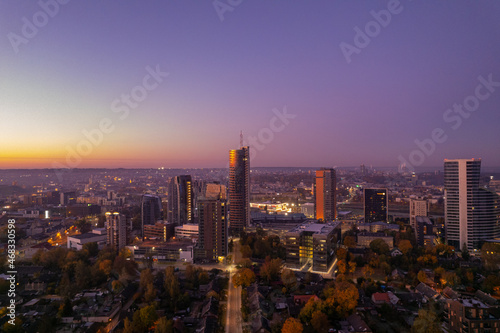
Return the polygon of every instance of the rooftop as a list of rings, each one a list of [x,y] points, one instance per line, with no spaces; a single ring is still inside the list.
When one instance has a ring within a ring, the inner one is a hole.
[[[304,223],[300,225],[297,226],[289,231],[290,232],[310,232],[314,234],[328,234],[337,227],[340,223],[341,222],[332,222],[324,224],[320,223],[312,222],[316,220],[309,220]]]

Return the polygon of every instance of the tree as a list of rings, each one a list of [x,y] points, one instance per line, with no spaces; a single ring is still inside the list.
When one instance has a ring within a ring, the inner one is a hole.
[[[410,241],[405,239],[406,240],[401,240],[398,245],[398,247],[404,255],[405,255],[414,248],[412,246]]]
[[[174,332],[173,327],[173,321],[171,320],[169,320],[165,317],[161,317],[156,323],[156,327],[154,333],[172,333]]]
[[[414,321],[411,331],[413,333],[440,333],[441,331],[440,324],[436,315],[435,312],[430,309],[428,310],[421,309],[418,313],[418,317]]]
[[[353,248],[357,246],[357,244],[354,236],[346,236],[344,239],[344,245],[349,248]]]
[[[289,317],[285,322],[282,329],[282,333],[302,333],[303,331],[303,326],[299,320],[292,317]]]
[[[79,231],[81,234],[90,232],[91,230],[91,224],[86,221],[85,219],[82,219],[75,222],[75,226]]]
[[[347,259],[347,255],[348,253],[346,249],[342,248],[338,248],[336,252],[337,258],[339,260],[345,260]]]
[[[144,296],[146,303],[150,303],[154,301],[156,297],[157,292],[152,282],[146,286],[146,290]]]
[[[154,305],[149,305],[139,310],[141,320],[144,326],[148,330],[152,327],[158,318],[155,307]]]
[[[484,262],[484,267],[488,270],[498,270],[500,266],[500,244],[496,243],[484,243],[481,249],[481,256]]]
[[[242,268],[244,269],[241,269],[234,275],[233,280],[234,285],[238,287],[238,286],[242,286],[245,288],[249,286],[253,283],[255,282],[256,278],[255,274],[251,269],[247,268]]]
[[[325,292],[326,300],[325,302],[327,306],[331,310],[335,311],[336,314],[341,317],[345,317],[347,314],[352,312],[357,305],[359,297],[359,293],[357,288],[350,282],[345,281],[343,282],[337,282],[332,286],[326,288]]]
[[[24,328],[22,326],[22,321],[17,315],[16,318],[14,320],[14,325],[11,324],[7,321],[2,327],[2,332],[11,333],[18,333],[24,332]]]
[[[111,274],[112,266],[112,261],[108,259],[107,259],[99,262],[99,269],[103,271],[106,276],[108,276]]]
[[[241,250],[242,257],[246,258],[250,258],[252,255],[252,250],[249,245],[244,245],[242,246],[240,252]]]
[[[386,242],[382,239],[379,238],[372,241],[369,246],[372,251],[378,254],[385,254],[389,252],[389,247]]]
[[[295,286],[297,281],[297,279],[294,272],[292,270],[288,269],[283,269],[281,276],[281,279],[286,288],[289,290]]]
[[[180,287],[178,279],[175,275],[174,272],[174,267],[170,266],[165,269],[164,285],[167,298],[168,298],[173,306],[174,310],[177,308],[177,304],[180,294]]]
[[[140,279],[140,287],[144,289],[150,284],[152,284],[154,280],[154,278],[151,270],[149,268],[142,271],[141,270]]]
[[[467,261],[470,259],[470,254],[467,247],[466,243],[464,243],[463,246],[462,254],[462,258]]]
[[[421,270],[418,273],[417,277],[420,282],[425,283],[427,280],[427,276],[425,272]]]
[[[324,333],[328,332],[329,326],[330,325],[328,319],[327,315],[321,311],[317,310],[312,315],[311,324],[315,331],[316,332]]]
[[[265,262],[261,267],[260,272],[260,276],[264,279],[268,281],[268,282],[278,280],[281,269],[282,263],[281,264],[281,259],[272,259],[268,256],[267,255]]]
[[[75,268],[75,279],[76,285],[79,290],[85,289],[89,287],[91,280],[91,276],[89,266],[82,261],[78,261]]]
[[[132,322],[126,317],[124,320],[124,326],[123,333],[134,333],[133,326]]]
[[[365,265],[362,269],[362,273],[363,277],[367,278],[367,279],[371,277],[374,273],[374,271],[372,267],[368,265]]]

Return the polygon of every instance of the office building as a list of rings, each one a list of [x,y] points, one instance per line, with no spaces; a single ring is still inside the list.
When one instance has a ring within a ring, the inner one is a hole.
[[[335,220],[337,216],[336,211],[336,171],[333,169],[322,169],[316,171],[314,190],[315,201],[315,218],[319,220],[320,219],[326,222]]]
[[[364,209],[365,223],[378,222],[387,222],[388,216],[388,200],[387,189],[375,188],[364,188]]]
[[[183,224],[185,225],[175,227],[175,238],[178,239],[187,238],[194,239],[198,239],[199,235],[199,224]]]
[[[227,255],[227,241],[228,237],[227,222],[227,205],[225,200],[200,198],[198,201],[199,225],[199,233],[197,254],[197,258],[201,258],[211,260],[220,260]]]
[[[250,175],[250,171],[249,146],[238,149],[229,151],[229,226],[231,234],[237,235],[250,223],[250,183],[249,179]]]
[[[141,205],[141,215],[142,235],[144,238],[144,229],[146,225],[155,225],[157,221],[163,219],[163,208],[160,196],[146,194],[142,196]]]
[[[445,212],[445,220],[446,240],[449,245],[453,246],[457,249],[464,250],[465,245],[469,251],[479,250],[482,246],[485,240],[500,237],[500,204],[498,195],[484,188],[480,187],[480,177],[481,159],[455,159],[451,160],[445,159],[444,164]]]
[[[226,190],[226,186],[213,182],[215,183],[209,183],[205,184],[204,190],[204,194],[203,196],[208,199],[219,199],[226,200],[227,198]]]
[[[410,220],[410,226],[414,229],[412,230],[416,230],[417,225],[416,224],[416,217],[419,216],[427,216],[428,212],[428,205],[427,200],[423,199],[410,199],[410,206],[409,204],[410,210],[409,214]]]
[[[143,234],[144,239],[153,239],[160,240],[165,242],[174,236],[174,230],[175,224],[159,220],[155,224],[151,225],[144,225]]]
[[[194,215],[194,197],[191,175],[180,175],[172,178],[169,185],[168,196],[168,216],[167,218],[168,222],[180,225],[187,223],[192,223]]]
[[[331,222],[326,224],[322,223],[317,223],[309,221],[294,228],[285,234],[286,258],[286,263],[287,267],[295,269],[300,269],[307,264],[311,264],[313,271],[322,272],[327,272],[331,265],[334,258],[334,254],[337,240],[340,238],[340,222]]]
[[[437,238],[434,232],[434,227],[432,223],[428,217],[424,216],[416,216],[416,222],[415,231],[417,243],[418,246],[422,247],[430,245],[434,245]]]
[[[126,219],[125,215],[121,214],[117,212],[107,212],[106,215],[107,244],[112,247],[119,251],[122,248],[127,245],[127,232]]]

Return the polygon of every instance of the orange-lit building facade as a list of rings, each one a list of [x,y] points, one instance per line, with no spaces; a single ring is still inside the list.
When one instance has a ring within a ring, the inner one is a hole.
[[[326,222],[335,220],[337,218],[336,201],[336,171],[333,169],[322,169],[316,171],[315,186],[314,185],[315,205],[315,219],[321,219]]]
[[[250,196],[250,184],[249,180],[250,170],[249,147],[247,146],[236,150],[230,150],[229,155],[229,226],[231,234],[236,235],[248,225],[250,221],[250,204],[249,200]]]

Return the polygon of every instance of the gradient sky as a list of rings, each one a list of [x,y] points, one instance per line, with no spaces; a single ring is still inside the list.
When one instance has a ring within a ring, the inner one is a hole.
[[[483,158],[483,166],[500,166],[500,86],[455,130],[442,119],[445,111],[474,93],[480,75],[500,82],[500,1],[400,1],[401,10],[348,64],[339,45],[343,42],[354,45],[355,26],[362,28],[374,19],[369,11],[386,9],[389,1],[245,1],[224,13],[221,21],[211,1],[69,1],[15,52],[9,37],[12,33],[22,37],[23,20],[43,19],[36,1],[1,1],[0,7],[0,168],[31,168],[61,166],[92,167],[221,167],[227,166],[228,150],[238,148],[240,130],[247,136],[267,135],[276,108],[297,116],[264,144],[252,160],[252,166],[355,166],[362,163],[375,166],[398,166],[400,155],[407,159],[417,147],[413,140],[429,139],[434,128],[442,128],[448,137],[446,142],[437,144],[434,152],[426,156],[422,166],[442,166],[444,158]],[[111,109],[112,102],[141,84],[149,66],[157,67],[170,75],[123,119]],[[68,163],[68,149],[74,150],[86,139],[81,131],[96,129],[103,118],[110,118],[115,130],[103,135],[102,143],[92,146],[88,155]]]

